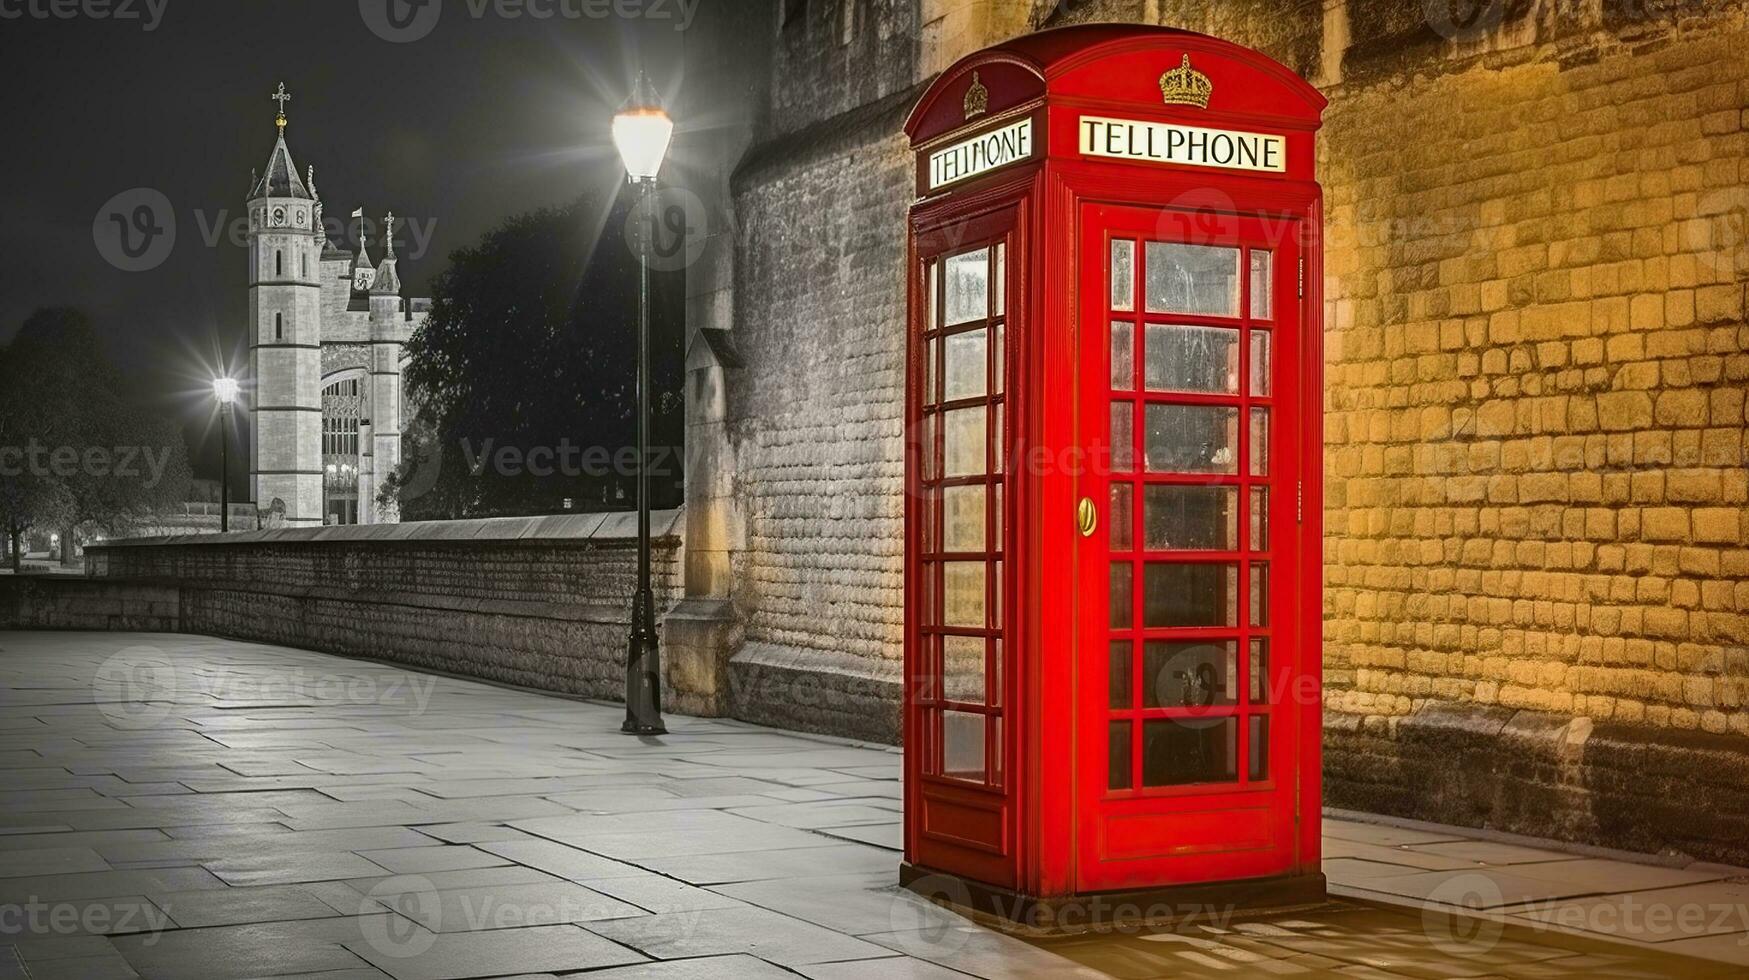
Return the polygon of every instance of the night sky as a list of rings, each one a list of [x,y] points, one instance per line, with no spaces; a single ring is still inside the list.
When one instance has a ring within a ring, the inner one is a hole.
[[[607,131],[639,62],[670,97],[683,87],[683,46],[702,42],[677,28],[681,14],[670,2],[638,19],[585,17],[577,0],[534,0],[529,8],[496,8],[480,0],[441,0],[435,27],[419,40],[391,44],[367,26],[364,6],[400,0],[151,0],[163,13],[154,30],[146,0],[91,0],[97,7],[131,8],[138,20],[32,17],[57,0],[3,0],[0,34],[0,116],[7,124],[0,170],[6,213],[0,231],[0,344],[8,340],[33,308],[72,305],[91,315],[111,352],[188,432],[197,477],[217,476],[217,442],[209,434],[211,372],[228,359],[239,377],[247,362],[245,252],[225,230],[209,245],[210,230],[243,216],[250,170],[265,167],[273,145],[275,103],[268,97],[282,80],[290,91],[288,143],[300,172],[312,163],[331,228],[362,204],[374,220],[388,211],[432,231],[424,255],[397,233],[404,296],[426,296],[449,251],[472,243],[508,216],[616,185],[623,177]],[[93,222],[113,196],[141,186],[166,195],[176,216],[175,247],[156,269],[125,273],[106,261],[94,242]],[[233,487],[244,487],[246,465],[233,454]],[[560,12],[544,20],[527,14],[536,7]]]

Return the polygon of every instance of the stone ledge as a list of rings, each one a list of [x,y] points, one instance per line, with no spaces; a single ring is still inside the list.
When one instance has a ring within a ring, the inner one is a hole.
[[[872,669],[866,661],[840,652],[789,647],[765,643],[747,643],[728,660],[729,703],[732,717],[757,724],[894,745],[901,742],[902,668],[897,661],[890,662],[890,670]]]
[[[1330,806],[1420,820],[1559,839],[1603,847],[1735,864],[1749,863],[1749,740],[1738,736],[1614,724],[1527,710],[1436,702],[1405,718],[1366,723],[1356,715],[1326,714],[1323,733],[1325,802]]]
[[[185,534],[119,539],[88,545],[87,552],[112,548],[149,546],[336,543],[367,541],[428,542],[585,540],[616,543],[636,540],[637,516],[635,512],[489,518],[485,519],[271,529],[220,534]],[[683,523],[681,508],[652,512],[652,538],[678,540]]]

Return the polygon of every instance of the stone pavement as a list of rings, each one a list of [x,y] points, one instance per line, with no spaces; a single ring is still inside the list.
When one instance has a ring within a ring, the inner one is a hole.
[[[326,980],[415,980],[579,973],[612,980],[805,976],[817,980],[947,980],[966,977],[1735,977],[1749,961],[1749,881],[1738,869],[1642,865],[1479,838],[1445,828],[1402,828],[1341,819],[1327,822],[1327,869],[1337,892],[1363,900],[1249,918],[1207,909],[1167,925],[1057,938],[1019,938],[976,925],[894,887],[901,807],[898,752],[715,720],[670,717],[671,735],[639,741],[616,731],[624,710],[291,649],[207,637],[158,634],[0,633],[0,979],[322,977]]]

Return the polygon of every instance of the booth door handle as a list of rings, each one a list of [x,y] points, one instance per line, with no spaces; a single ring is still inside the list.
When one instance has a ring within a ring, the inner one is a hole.
[[[1077,523],[1080,535],[1084,537],[1090,537],[1097,528],[1098,520],[1097,510],[1092,498],[1084,497],[1080,500],[1077,510]]]

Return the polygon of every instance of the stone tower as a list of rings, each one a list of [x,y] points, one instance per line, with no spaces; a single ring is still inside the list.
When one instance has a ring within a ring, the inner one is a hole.
[[[276,117],[277,139],[265,171],[254,183],[249,193],[249,305],[252,328],[251,365],[256,382],[251,467],[255,501],[264,510],[282,500],[288,526],[322,524],[321,413],[319,390],[321,356],[320,262],[325,241],[318,198],[298,173],[286,143],[285,89],[282,84],[275,96],[281,105]]]

